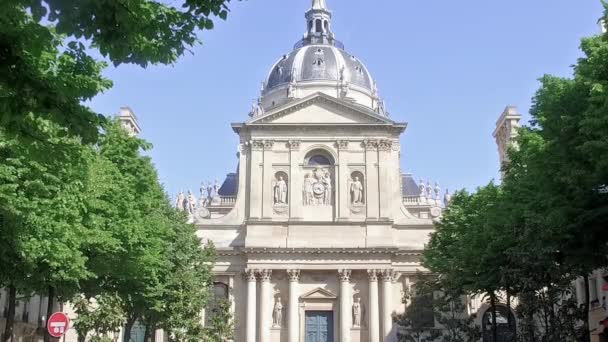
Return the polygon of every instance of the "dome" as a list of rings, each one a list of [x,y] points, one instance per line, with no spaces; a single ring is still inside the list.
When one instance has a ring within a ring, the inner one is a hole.
[[[290,82],[327,81],[331,81],[337,84],[344,78],[354,85],[365,89],[371,93],[372,89],[373,81],[371,76],[364,64],[358,59],[344,50],[330,45],[307,45],[296,49],[289,54],[284,56],[278,61],[274,65],[265,83],[264,91],[268,92],[282,85],[290,84]]]
[[[256,116],[268,110],[286,103],[292,100],[305,97],[320,92],[352,102],[372,109],[380,114],[385,115],[383,102],[379,99],[375,83],[366,66],[356,57],[345,51],[343,44],[335,39],[331,27],[332,13],[327,9],[325,0],[313,0],[311,8],[306,12],[307,28],[304,38],[295,45],[293,51],[282,56],[278,61],[274,63],[263,85],[260,98],[254,108],[251,115]]]

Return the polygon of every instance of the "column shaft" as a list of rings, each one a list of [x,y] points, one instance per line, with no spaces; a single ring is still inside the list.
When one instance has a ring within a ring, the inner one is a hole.
[[[257,296],[256,292],[257,290],[257,286],[255,274],[254,270],[246,270],[247,288],[247,305],[246,328],[246,342],[256,342],[256,328]]]
[[[260,289],[260,307],[259,330],[260,342],[270,342],[270,328],[272,324],[271,319],[271,307],[274,303],[271,292],[271,286],[270,282],[272,270],[261,270],[260,273],[261,286]]]
[[[340,311],[339,315],[340,319],[340,342],[350,342],[350,333],[352,325],[351,320],[351,297],[350,280],[351,270],[339,270],[340,286]]]
[[[289,270],[287,271],[289,278],[289,291],[288,314],[288,342],[299,342],[299,316],[298,312],[299,308],[298,292],[299,284],[299,280],[300,270]]]
[[[369,342],[380,342],[379,335],[379,312],[378,289],[378,282],[376,270],[368,270],[369,282]]]
[[[383,340],[388,342],[392,327],[393,323],[392,322],[391,310],[392,306],[392,283],[394,275],[393,270],[384,270],[382,276],[382,317],[383,325],[382,323]]]

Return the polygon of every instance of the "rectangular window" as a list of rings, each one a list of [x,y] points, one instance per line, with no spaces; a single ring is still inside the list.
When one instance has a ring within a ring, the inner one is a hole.
[[[597,278],[590,278],[589,281],[589,286],[590,302],[593,303],[597,303],[598,301],[597,281]]]

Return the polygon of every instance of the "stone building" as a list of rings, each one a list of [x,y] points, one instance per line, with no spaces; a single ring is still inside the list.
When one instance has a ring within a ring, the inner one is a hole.
[[[243,122],[232,124],[232,129],[240,137],[238,171],[229,175],[223,183],[203,184],[198,201],[187,194],[178,194],[177,207],[191,212],[201,238],[213,241],[220,255],[215,266],[216,294],[228,297],[233,304],[236,327],[236,342],[354,341],[390,341],[396,338],[396,328],[392,322],[393,315],[406,309],[400,298],[415,282],[416,273],[424,270],[420,263],[420,256],[436,219],[441,216],[444,200],[449,199],[435,183],[414,181],[411,175],[401,173],[400,138],[408,125],[391,119],[378,92],[376,83],[364,63],[348,52],[332,32],[332,15],[324,0],[314,0],[305,15],[306,33],[291,52],[280,57],[270,70],[259,99]]]

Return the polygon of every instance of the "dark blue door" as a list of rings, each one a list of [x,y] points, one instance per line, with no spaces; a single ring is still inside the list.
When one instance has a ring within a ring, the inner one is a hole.
[[[323,311],[306,311],[306,337],[305,342],[333,342],[333,312]]]

